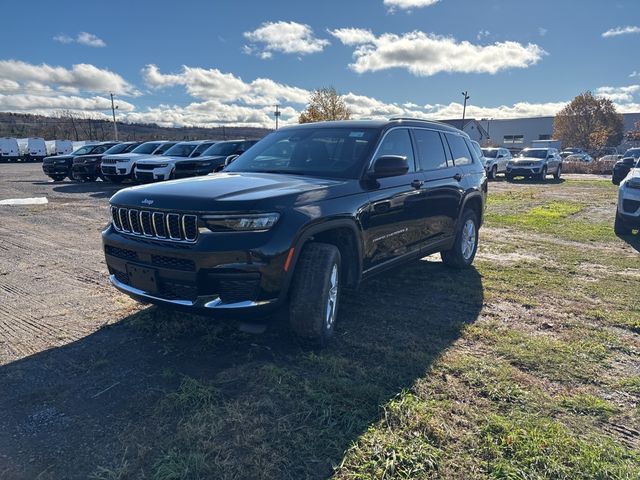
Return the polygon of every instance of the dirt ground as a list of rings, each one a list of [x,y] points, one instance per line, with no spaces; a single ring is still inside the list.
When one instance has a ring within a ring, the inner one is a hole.
[[[230,366],[265,365],[275,359],[286,364],[301,348],[287,338],[283,327],[278,324],[259,337],[238,333],[232,324],[222,323],[215,331],[193,338],[183,334],[167,343],[165,331],[147,327],[148,315],[157,309],[139,305],[109,286],[99,234],[108,222],[108,199],[119,187],[101,182],[86,184],[48,182],[39,164],[0,164],[0,199],[46,196],[49,204],[0,208],[0,479],[57,478],[120,478],[114,465],[148,464],[165,443],[153,427],[159,401],[180,386],[183,376],[216,379],[223,394],[234,391],[236,378],[219,379]],[[500,266],[520,262],[543,262],[546,252],[501,252],[487,248],[480,251],[479,260]],[[510,309],[496,300],[488,307],[481,298],[470,300],[460,322],[474,321],[484,308],[488,316],[499,316],[502,308]],[[513,243],[518,234],[525,243],[536,236],[488,226],[482,240]],[[593,214],[603,221],[609,220],[615,208],[615,197],[592,207]],[[409,304],[411,297],[395,300],[385,297],[390,309],[408,309],[406,315],[418,315]],[[491,183],[491,193],[505,194],[524,186],[500,181]],[[613,248],[623,256],[637,255],[637,243],[618,242]],[[346,302],[344,314],[354,314],[367,299],[362,295]],[[449,333],[432,355],[437,356],[460,335],[458,331]],[[432,275],[438,267],[426,265],[413,267],[412,275]],[[389,393],[410,386],[416,372],[389,388]],[[132,438],[148,439],[142,449],[139,443],[132,458]],[[465,280],[481,287],[482,278],[476,273]],[[564,199],[562,193],[551,189],[550,198]],[[402,275],[392,274],[388,281],[401,283]],[[603,177],[582,175],[574,178],[597,180]],[[318,469],[317,479],[331,473]],[[380,291],[394,292],[390,284]],[[432,300],[446,294],[435,292]],[[425,364],[415,368],[423,373]],[[190,318],[186,328],[195,325]],[[107,464],[112,470],[98,468]],[[559,323],[551,317],[549,324]]]

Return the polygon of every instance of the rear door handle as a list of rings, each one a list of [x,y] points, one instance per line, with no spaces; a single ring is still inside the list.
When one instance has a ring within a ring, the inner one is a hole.
[[[453,180],[454,179],[459,182],[460,181],[462,180],[463,176],[461,173],[457,173],[453,176]]]
[[[423,183],[423,181],[416,179],[415,179],[411,182],[411,186],[416,189],[420,189],[422,187]]]

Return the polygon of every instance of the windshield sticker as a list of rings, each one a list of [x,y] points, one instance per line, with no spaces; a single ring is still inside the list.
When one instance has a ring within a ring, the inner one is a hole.
[[[359,132],[353,131],[355,132],[350,132],[349,136],[355,138],[362,138],[364,136],[364,132]]]

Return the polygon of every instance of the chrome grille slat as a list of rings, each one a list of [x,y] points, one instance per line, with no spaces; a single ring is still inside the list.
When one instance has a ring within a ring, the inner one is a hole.
[[[159,211],[131,209],[111,206],[112,225],[116,231],[131,235],[147,237],[170,241],[192,243],[198,239],[198,217],[192,214],[166,213]]]

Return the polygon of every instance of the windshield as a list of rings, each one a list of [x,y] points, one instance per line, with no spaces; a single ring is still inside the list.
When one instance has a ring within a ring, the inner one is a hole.
[[[487,158],[496,158],[498,153],[498,150],[494,150],[484,149],[482,151],[484,156]]]
[[[150,154],[154,152],[158,147],[161,144],[157,142],[148,142],[140,145],[134,148],[131,152],[131,153],[142,154]]]
[[[640,149],[630,149],[625,152],[624,157],[633,157],[637,159],[640,158]]]
[[[547,157],[547,150],[543,149],[524,149],[519,154],[518,152],[517,157],[531,157],[535,158],[544,159]]]
[[[168,142],[166,143],[161,145],[152,153],[155,155],[162,155],[169,149],[174,146],[178,142]]]
[[[104,151],[105,155],[118,154],[126,152],[128,147],[131,145],[127,144],[117,144]]]
[[[310,128],[306,127],[281,130],[271,134],[243,154],[226,168],[224,171],[247,172],[285,173],[335,178],[359,178],[365,160],[368,156],[378,136],[379,130],[370,128],[336,128],[326,127]]]
[[[203,154],[203,156],[225,156],[233,154],[240,147],[243,142],[223,142],[215,144],[208,148]]]
[[[81,147],[72,153],[72,155],[85,155],[91,153],[91,152],[95,147],[95,145],[88,145],[90,146],[85,146]]]
[[[163,155],[169,156],[184,157],[188,157],[193,151],[196,148],[197,144],[178,143],[173,146],[166,151]]]

